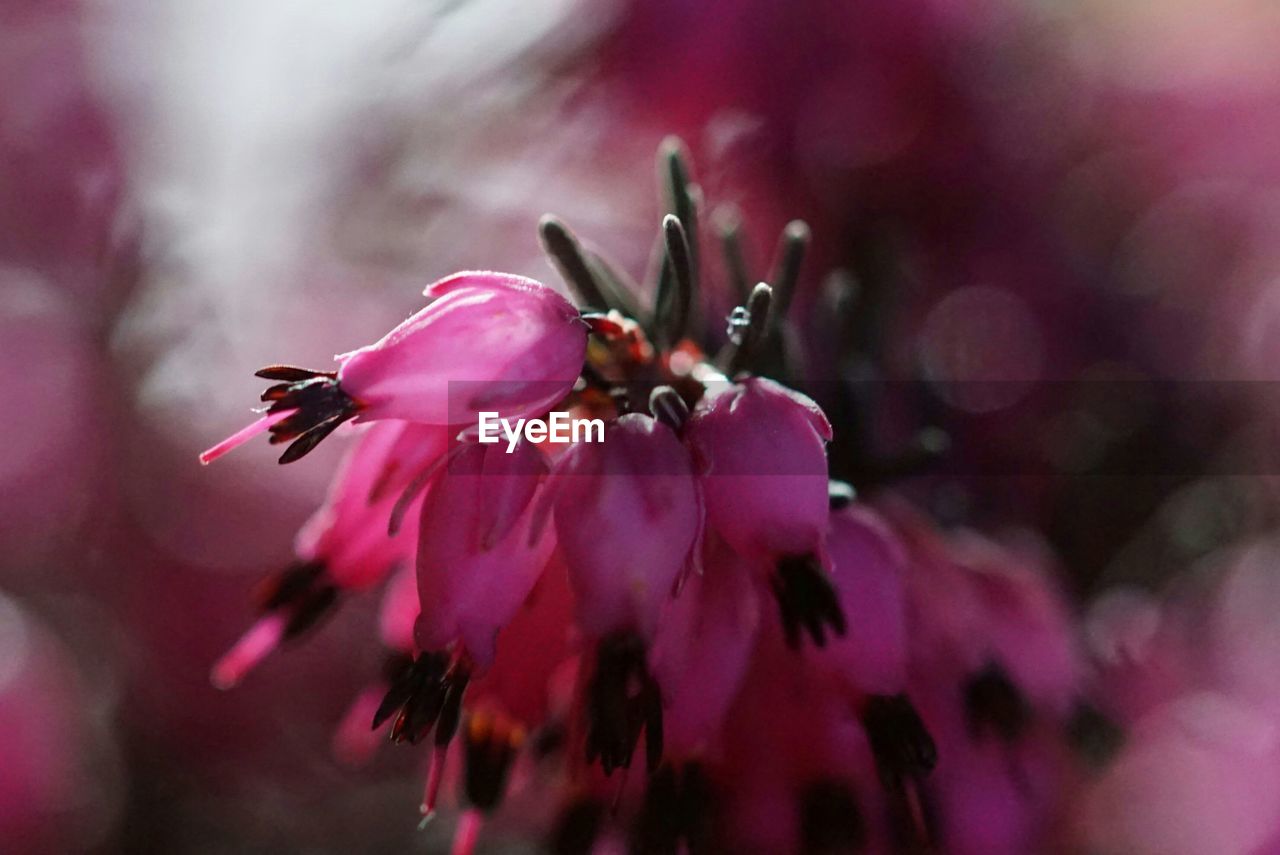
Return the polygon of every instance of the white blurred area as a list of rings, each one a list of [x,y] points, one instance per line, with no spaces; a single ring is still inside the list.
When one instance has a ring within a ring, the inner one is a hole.
[[[552,208],[599,234],[642,227],[624,219],[651,207],[647,181],[634,167],[651,159],[652,141],[638,138],[630,151],[612,145],[602,158],[598,110],[589,103],[565,106],[580,90],[572,75],[559,73],[610,24],[609,5],[558,0],[413,3],[378,0],[369,3],[225,2],[103,4],[95,9],[102,37],[88,40],[103,85],[119,116],[146,261],[145,281],[119,331],[122,345],[148,350],[153,362],[142,385],[142,401],[160,419],[185,418],[201,443],[237,425],[257,385],[251,370],[275,360],[325,367],[333,354],[372,341],[391,323],[418,307],[422,286],[459,268],[501,268],[553,280],[536,242],[536,217]],[[246,467],[262,463],[252,453],[241,458]]]
[[[115,119],[128,186],[126,220],[140,248],[140,278],[112,334],[112,346],[129,368],[136,418],[151,434],[129,451],[138,487],[128,492],[133,514],[164,553],[212,568],[245,572],[262,562],[261,543],[282,509],[306,509],[320,497],[342,443],[320,450],[313,466],[275,467],[278,450],[259,443],[191,477],[209,489],[239,493],[249,480],[255,487],[239,517],[215,510],[194,514],[167,491],[146,488],[188,470],[191,455],[246,423],[261,386],[252,371],[276,361],[327,369],[334,355],[367,344],[421,306],[423,286],[460,269],[503,269],[560,284],[537,244],[538,216],[553,210],[600,242],[647,251],[654,202],[648,169],[659,132],[629,134],[598,91],[585,91],[583,62],[614,21],[611,3],[573,0],[336,3],[240,2],[153,3],[125,1],[91,6],[86,44],[94,80]],[[621,261],[642,267],[645,254]]]

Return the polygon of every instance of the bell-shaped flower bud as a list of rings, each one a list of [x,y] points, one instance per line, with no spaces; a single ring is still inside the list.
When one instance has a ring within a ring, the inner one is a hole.
[[[709,390],[685,426],[684,438],[695,453],[709,527],[766,574],[778,605],[788,645],[798,647],[805,632],[819,648],[826,643],[828,634],[843,635],[847,626],[826,566],[828,562],[824,545],[830,511],[825,443],[831,438],[831,428],[820,408],[809,398],[767,379],[749,377],[716,390]]]
[[[434,301],[391,331],[377,343],[341,356],[338,380],[361,405],[360,419],[399,418],[427,424],[459,424],[475,422],[479,410],[492,410],[513,418],[545,411],[567,394],[581,371],[588,329],[571,303],[554,290],[534,280],[503,273],[471,272],[457,274],[429,286],[424,293]],[[459,383],[462,388],[450,394],[450,383]]]
[[[740,554],[773,557],[819,554],[829,514],[828,482],[825,444],[832,436],[830,425],[819,407],[811,399],[765,378],[752,377],[712,391],[695,409],[685,429],[685,439],[696,455],[709,524]]]
[[[972,530],[959,529],[942,532],[918,513],[900,504],[886,507],[907,549],[910,563],[906,591],[912,629],[911,640],[914,674],[929,674],[940,682],[950,677],[970,684],[969,698],[984,708],[987,697],[1007,698],[996,705],[1009,710],[1026,705],[1065,716],[1078,698],[1084,669],[1065,596],[1057,585],[1046,553],[1037,542],[996,542]]]
[[[811,653],[818,665],[833,671],[837,682],[862,694],[893,695],[904,691],[908,655],[904,570],[907,560],[905,551],[888,526],[872,510],[854,505],[832,513],[827,543],[831,564],[830,575],[847,627],[844,636],[832,639],[822,650]]]
[[[421,612],[414,632],[422,650],[440,650],[460,639],[475,666],[482,670],[492,662],[496,635],[524,604],[548,560],[555,543],[549,538],[531,539],[533,500],[549,468],[535,445],[521,441],[509,454],[503,445],[474,443],[461,446],[446,464],[423,500],[419,529],[418,554],[418,592]]]
[[[424,425],[398,421],[374,424],[365,431],[338,468],[324,504],[304,523],[295,540],[295,551],[301,560],[324,563],[327,577],[341,588],[358,589],[382,582],[389,572],[413,554],[415,531],[411,525],[388,536],[388,520],[401,485],[417,473],[428,469],[444,456],[450,443],[450,429],[444,426]]]
[[[417,471],[429,469],[445,453],[449,440],[448,428],[395,421],[373,424],[357,438],[335,475],[324,503],[300,529],[295,539],[296,560],[290,567],[266,580],[259,590],[260,618],[212,668],[211,679],[218,687],[231,688],[284,641],[302,634],[332,610],[344,591],[364,589],[379,583],[397,568],[411,562],[417,529],[409,526],[389,536],[388,522],[401,481],[412,479]]]
[[[554,470],[553,507],[556,533],[578,601],[577,620],[584,633],[595,639],[616,632],[637,632],[644,640],[652,637],[661,608],[686,565],[700,529],[701,512],[690,454],[670,428],[646,415],[628,413],[606,428],[603,443],[580,443],[569,449]]]
[[[751,660],[761,617],[759,590],[755,574],[747,566],[748,561],[736,553],[717,536],[707,537],[702,573],[692,574],[677,596],[667,603],[649,657],[650,669],[662,691],[665,741],[670,757],[684,759],[700,758],[712,750],[726,715],[738,693]]]
[[[420,611],[415,568],[410,564],[400,569],[387,585],[384,591],[378,614],[378,634],[380,643],[388,652],[409,656],[413,654],[415,641],[414,636],[416,622]]]
[[[437,425],[474,423],[480,411],[493,411],[504,417],[520,417],[547,410],[571,390],[583,364],[588,328],[566,298],[539,282],[510,274],[466,271],[432,284],[424,292],[433,301],[371,345],[336,357],[340,367],[333,373],[276,365],[260,370],[258,376],[278,382],[261,396],[269,405],[265,414],[251,425],[200,455],[205,464],[262,432],[270,431],[272,443],[293,442],[280,461],[291,462],[306,454],[343,422],[394,419]]]

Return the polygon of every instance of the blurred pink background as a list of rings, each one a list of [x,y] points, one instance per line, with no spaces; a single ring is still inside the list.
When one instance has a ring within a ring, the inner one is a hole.
[[[302,464],[280,469],[264,445],[202,470],[195,454],[244,422],[257,367],[279,359],[313,365],[373,338],[417,307],[422,284],[460,268],[503,269],[560,284],[537,244],[537,217],[552,210],[638,277],[646,265],[659,210],[653,191],[653,150],[673,132],[688,141],[709,199],[734,204],[747,225],[749,262],[761,277],[780,227],[796,216],[811,224],[815,245],[796,301],[814,394],[865,374],[926,391],[930,420],[952,434],[954,458],[929,474],[892,484],[943,519],[997,531],[1035,529],[1054,550],[1082,614],[1094,598],[1141,590],[1150,624],[1241,625],[1162,598],[1275,546],[1277,373],[1280,336],[1280,12],[1264,1],[1014,3],[1006,0],[812,1],[555,0],[343,4],[0,0],[0,397],[7,407],[0,462],[0,852],[322,852],[436,850],[446,830],[415,831],[421,757],[389,750],[358,772],[333,759],[328,745],[348,703],[382,663],[371,633],[377,595],[354,597],[304,645],[271,659],[231,694],[211,688],[208,667],[251,620],[251,585],[289,560],[293,533],[319,501],[340,449],[324,446]],[[1167,414],[1138,400],[1114,419],[1116,402],[1033,392],[1093,381],[1230,380],[1212,407]],[[833,328],[823,276],[837,267],[855,276],[862,293],[851,327]],[[1148,625],[1128,607],[1084,624],[1085,641]],[[1003,397],[979,405],[946,395],[952,380],[998,381]],[[888,448],[905,440],[890,401],[870,441]],[[858,472],[866,448],[837,440],[832,461]],[[1221,653],[1214,681],[1248,661],[1244,642]],[[1098,474],[1141,459],[1146,476]],[[1274,582],[1253,595],[1280,607]],[[498,828],[495,845],[529,845]]]

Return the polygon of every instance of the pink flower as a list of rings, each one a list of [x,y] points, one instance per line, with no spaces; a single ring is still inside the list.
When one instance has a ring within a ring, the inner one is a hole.
[[[372,714],[375,731],[396,712],[391,734],[393,741],[416,743],[434,726],[433,750],[421,805],[423,815],[433,815],[441,787],[449,773],[446,763],[450,747],[462,721],[461,704],[466,693],[471,717],[462,731],[465,752],[460,777],[472,806],[490,812],[504,797],[509,770],[529,731],[548,720],[554,676],[571,658],[569,635],[571,599],[562,566],[550,572],[532,575],[534,590],[525,589],[507,615],[508,620],[493,630],[498,637],[495,645],[491,634],[484,639],[491,645],[490,659],[477,667],[466,647],[451,646],[445,650],[427,650],[404,666],[390,683],[380,705]],[[524,523],[511,534],[525,537],[529,531]],[[513,477],[490,471],[490,477]],[[487,473],[460,476],[473,479]],[[420,619],[416,633],[422,634]]]
[[[652,638],[662,606],[688,562],[699,528],[701,512],[696,492],[691,457],[670,427],[646,415],[629,414],[607,427],[604,443],[582,443],[569,449],[555,469],[553,493],[555,529],[579,605],[577,619],[584,632],[595,639],[617,632],[635,632],[645,639]]]
[[[668,204],[653,307],[639,306],[621,273],[552,219],[541,224],[546,249],[589,311],[582,316],[538,285],[495,274],[466,274],[430,289],[437,301],[374,346],[344,356],[332,376],[279,368],[262,429],[298,441],[285,458],[297,458],[341,420],[398,420],[446,438],[433,444],[383,438],[381,459],[336,493],[330,508],[370,538],[322,522],[301,555],[349,565],[344,584],[371,584],[379,578],[387,528],[412,519],[418,572],[397,579],[383,609],[382,643],[400,652],[379,704],[363,692],[353,710],[395,740],[432,748],[421,810],[430,815],[446,782],[457,786],[461,810],[454,851],[469,853],[487,816],[518,793],[565,809],[553,837],[575,851],[682,850],[1019,852],[1045,849],[1075,770],[1066,749],[1082,680],[1069,620],[1038,554],[935,528],[911,513],[851,504],[829,481],[826,447],[833,429],[816,403],[774,381],[742,373],[730,384],[721,372],[746,368],[791,377],[781,320],[796,284],[803,230],[788,228],[769,284],[734,283],[746,303],[731,315],[727,346],[706,334],[692,300],[708,255],[697,250],[700,197],[677,146],[666,145],[661,160]],[[463,441],[442,459],[439,449],[481,410],[533,415],[564,397],[564,407],[610,420],[602,441],[505,447]],[[304,604],[333,581],[321,574],[291,586]],[[247,644],[267,648],[282,630],[270,625]],[[640,752],[645,770],[617,776]]]
[[[361,403],[361,419],[399,418],[430,424],[473,422],[479,409],[496,410],[505,416],[517,417],[546,410],[566,395],[581,371],[588,328],[570,302],[540,282],[510,274],[469,272],[456,274],[431,285],[423,293],[434,301],[372,345],[338,357],[342,366],[337,377]],[[475,385],[476,396],[456,403],[449,393],[449,383],[457,381]],[[462,409],[446,409],[445,405],[457,403]]]
[[[462,733],[463,757],[460,780],[466,801],[478,821],[480,815],[491,812],[503,801],[528,734],[538,727],[553,735],[565,725],[554,708],[558,678],[573,668],[571,641],[572,598],[563,566],[553,565],[540,577],[538,584],[509,624],[501,630],[493,664],[477,678],[469,694],[470,717]],[[533,782],[526,773],[521,781],[511,780],[510,788]],[[424,807],[429,811],[433,794],[430,780]]]
[[[416,471],[429,468],[444,454],[450,437],[446,427],[387,421],[370,426],[351,448],[335,476],[325,502],[302,527],[295,541],[296,563],[267,582],[260,591],[261,617],[213,667],[211,679],[220,689],[235,686],[246,673],[286,639],[299,636],[333,608],[341,592],[363,589],[378,583],[411,558],[417,526],[406,527],[391,537],[386,530],[399,485]]]
[[[573,600],[565,567],[554,557],[510,621],[500,630],[492,664],[476,679],[470,699],[474,705],[511,719],[530,730],[565,712],[555,710],[554,684],[556,674],[574,657]]]
[[[906,584],[909,654],[907,691],[938,745],[938,763],[928,784],[936,814],[934,832],[948,851],[1014,853],[1042,847],[1060,821],[1066,784],[1077,772],[1068,737],[1073,728],[1083,728],[1097,712],[1082,705],[1084,670],[1065,601],[1054,585],[1042,553],[1029,547],[1000,544],[970,531],[942,532],[900,504],[888,509],[895,528],[907,548]]]
[[[820,408],[805,396],[764,378],[748,377],[717,391],[711,390],[697,407],[685,428],[685,440],[695,452],[708,523],[737,552],[754,560],[772,586],[791,646],[798,646],[803,629],[819,647],[826,642],[827,630],[842,636],[847,626],[826,568],[825,538],[830,514],[825,443],[831,439],[831,428]]]
[[[649,656],[651,670],[663,693],[664,743],[671,757],[694,758],[714,752],[723,720],[736,697],[754,651],[761,618],[758,584],[747,560],[737,554],[716,535],[708,536],[701,574],[692,574],[678,596],[668,602]]]
[[[607,427],[603,444],[578,444],[567,451],[553,474],[555,528],[577,603],[576,620],[583,633],[595,643],[581,673],[580,703],[585,723],[585,751],[588,761],[599,758],[605,772],[628,767],[642,729],[646,734],[646,758],[651,770],[662,754],[661,697],[646,662],[646,647],[653,638],[662,608],[687,566],[700,527],[701,509],[696,492],[691,456],[670,427],[648,416],[629,413]]]
[[[902,696],[873,696],[854,704],[847,693],[811,655],[790,650],[779,627],[765,625],[738,703],[734,703],[724,730],[725,760],[709,769],[726,802],[720,808],[731,844],[766,851],[844,850],[891,851],[889,840],[907,852],[925,837],[919,808],[924,779],[935,759],[933,743],[911,704]]]
[[[974,676],[998,672],[1027,700],[1057,715],[1067,715],[1080,692],[1083,668],[1066,601],[1054,582],[1043,553],[1038,548],[1005,546],[970,530],[941,532],[900,503],[889,510],[896,529],[907,547],[912,567],[907,575],[908,616],[912,626],[911,641],[917,673],[936,672]]]
[[[521,612],[552,553],[553,539],[532,539],[533,504],[548,468],[536,446],[521,441],[511,453],[497,445],[469,443],[458,448],[431,481],[421,507],[417,560],[418,613],[414,627],[414,640],[421,653],[390,686],[373,719],[375,729],[395,712],[391,739],[416,743],[434,728],[434,749],[422,806],[423,814],[433,813],[449,748],[461,720],[462,700],[473,677],[482,676],[495,661],[499,633]],[[474,740],[482,740],[504,758],[491,776],[504,779],[512,753],[523,740],[527,728],[499,716],[481,727],[474,722],[466,730],[470,757]]]
[[[901,692],[905,686],[908,656],[905,581],[907,557],[904,549],[890,528],[870,508],[854,505],[831,513],[827,546],[832,560],[831,579],[848,626],[846,633],[810,655],[823,666],[833,670],[838,681],[861,693],[890,695]]]
[[[829,507],[825,443],[831,439],[831,428],[820,408],[807,397],[765,378],[749,377],[717,391],[712,389],[694,411],[685,430],[685,438],[697,457],[709,524],[740,554],[774,557],[819,553],[826,530]]]
[[[536,446],[522,440],[509,455],[504,447],[491,444],[465,444],[450,460],[422,502],[417,563],[420,610],[415,632],[417,643],[423,651],[441,650],[458,641],[478,670],[484,670],[493,660],[496,635],[523,605],[547,562],[555,541],[544,537],[531,544],[532,503],[548,468]]]
[[[475,423],[479,410],[498,412],[503,417],[520,417],[548,409],[567,394],[581,371],[588,328],[570,302],[540,282],[509,274],[466,271],[436,282],[423,291],[433,301],[372,345],[338,356],[337,372],[321,372],[286,366],[269,366],[256,375],[277,382],[261,396],[269,406],[261,419],[200,455],[206,464],[261,432],[270,431],[272,444],[293,441],[280,460],[286,464],[306,454],[343,422],[397,419],[432,425]]]
[[[451,431],[448,427],[398,422],[371,424],[339,467],[325,502],[298,531],[294,549],[300,560],[324,563],[328,577],[342,589],[361,589],[380,582],[411,553],[416,528],[412,525],[388,536],[387,525],[394,502],[414,474],[430,470],[445,456],[451,441]]]

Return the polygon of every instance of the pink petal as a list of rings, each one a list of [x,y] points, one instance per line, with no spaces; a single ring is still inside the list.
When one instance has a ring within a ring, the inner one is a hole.
[[[839,671],[839,678],[866,694],[894,694],[902,690],[906,675],[907,655],[906,609],[903,573],[906,562],[905,552],[886,525],[870,510],[855,506],[832,514],[827,546],[831,562],[831,578],[837,589],[847,625],[846,636],[833,638],[824,649],[812,655]]]
[[[651,669],[662,690],[664,701],[664,735],[668,754],[693,756],[712,744],[727,711],[737,695],[754,650],[760,619],[760,602],[752,572],[745,567],[747,562],[718,540],[710,548],[703,575],[692,575],[679,596],[666,606],[650,655]]]
[[[825,442],[830,429],[815,403],[770,381],[754,378],[728,387],[700,402],[686,428],[684,437],[697,456],[709,524],[741,554],[800,555],[820,552],[829,512]]]
[[[585,633],[597,637],[619,630],[634,630],[649,638],[654,631],[661,608],[686,564],[700,525],[698,503],[689,454],[670,429],[645,415],[625,415],[606,430],[604,443],[575,445],[557,464],[554,513],[556,532],[578,600],[578,621]]]

